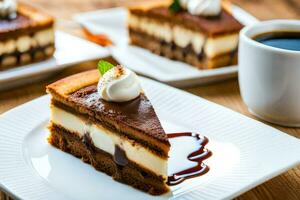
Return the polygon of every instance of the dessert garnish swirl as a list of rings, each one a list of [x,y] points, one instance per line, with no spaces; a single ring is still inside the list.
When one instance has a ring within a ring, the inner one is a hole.
[[[192,132],[183,132],[181,133],[176,133],[168,134],[168,136],[169,140],[174,138],[181,137],[191,137],[195,138],[198,142],[199,146],[198,150],[195,151],[190,153],[187,157],[188,160],[198,163],[195,167],[188,168],[168,176],[167,184],[170,186],[176,185],[181,183],[186,180],[189,179],[201,176],[205,174],[209,171],[209,168],[203,161],[210,157],[213,153],[211,151],[205,148],[209,141],[206,137],[200,135],[200,134]]]
[[[0,19],[12,19],[16,17],[17,8],[17,4],[15,0],[0,0]]]
[[[217,16],[220,14],[221,10],[221,0],[174,0],[172,5],[170,6],[171,10],[176,12],[177,11],[182,10],[180,9],[186,10],[191,14],[193,15],[209,17],[213,16]]]
[[[137,75],[132,71],[120,65],[115,66],[108,62],[104,61],[100,61],[98,64],[98,68],[102,76],[98,82],[97,91],[101,98],[107,101],[114,102],[124,102],[132,100],[136,98],[140,95],[141,91],[141,85]]]

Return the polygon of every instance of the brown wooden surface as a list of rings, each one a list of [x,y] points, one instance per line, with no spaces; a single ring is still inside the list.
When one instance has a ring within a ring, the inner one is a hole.
[[[78,35],[82,34],[78,26],[70,21],[72,14],[79,12],[123,5],[129,5],[146,2],[148,0],[63,0],[28,0],[25,2],[31,2],[45,9],[57,17],[60,21],[57,26],[61,29]],[[299,166],[253,189],[237,198],[237,199],[242,200],[275,199],[282,200],[300,200],[300,166]],[[73,66],[59,73],[47,80],[0,93],[0,114],[12,108],[45,94],[45,86],[49,83],[68,75],[89,69],[95,68],[95,61]],[[300,19],[300,0],[231,0],[235,3],[251,13],[258,18],[263,20],[279,18]],[[233,79],[220,83],[186,89],[188,91],[196,95],[225,106],[251,117],[244,104],[241,99],[238,86],[237,80]],[[300,139],[300,129],[286,128],[273,125],[275,127]],[[4,200],[6,196],[0,193],[0,200]],[[159,2],[161,0],[151,0]]]

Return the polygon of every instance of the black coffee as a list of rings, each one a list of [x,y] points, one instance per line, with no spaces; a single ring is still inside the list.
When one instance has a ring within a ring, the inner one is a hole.
[[[298,51],[300,51],[300,32],[286,32],[282,31],[284,32],[275,32],[265,33],[255,36],[254,39],[255,40],[263,44],[274,47],[284,49]]]

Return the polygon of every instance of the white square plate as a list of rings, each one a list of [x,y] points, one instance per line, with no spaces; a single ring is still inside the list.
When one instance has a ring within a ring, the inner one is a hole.
[[[210,171],[203,176],[186,181],[176,187],[172,187],[172,193],[162,196],[152,196],[134,189],[126,185],[114,181],[108,176],[95,170],[77,158],[51,147],[46,140],[48,133],[46,127],[49,120],[49,96],[43,97],[18,107],[4,114],[0,118],[0,186],[15,196],[25,200],[56,199],[96,199],[151,200],[181,199],[188,200],[208,200],[231,199],[250,189],[295,166],[300,164],[300,140],[290,136],[266,125],[237,113],[233,111],[190,94],[142,77],[143,88],[151,101],[159,117],[166,132],[185,131],[199,132],[211,139],[207,147],[213,154],[206,162],[210,167]],[[181,142],[177,150],[189,148],[189,143]]]
[[[56,49],[55,53],[53,57],[47,60],[6,70],[4,71],[0,71],[0,90],[6,89],[14,87],[38,80],[41,80],[57,71],[61,70],[69,66],[82,62],[106,57],[110,55],[109,51],[102,47],[90,42],[75,36],[65,33],[61,31],[56,31],[55,36],[55,43]]]
[[[132,69],[140,74],[174,86],[180,87],[191,86],[204,83],[218,81],[236,76],[237,72],[237,66],[231,66],[210,70],[199,70],[185,63],[171,60],[154,54],[147,50],[137,47],[128,44],[128,33],[126,23],[127,13],[127,9],[123,8],[111,8],[113,9],[108,9],[78,14],[73,18],[90,31],[95,34],[103,33],[109,36],[116,45],[109,47],[113,56],[119,63]],[[242,24],[247,25],[257,22],[257,19],[240,8],[236,6],[232,6],[232,13]]]

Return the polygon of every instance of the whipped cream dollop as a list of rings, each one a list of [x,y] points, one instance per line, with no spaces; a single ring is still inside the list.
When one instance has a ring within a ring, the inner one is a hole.
[[[132,100],[139,96],[142,90],[140,82],[137,75],[132,71],[122,66],[115,66],[104,74],[99,81],[97,89],[99,94],[101,98],[107,101],[118,102],[123,102]]]
[[[220,14],[221,10],[221,0],[180,0],[180,4],[182,8],[187,10],[190,14],[194,15],[209,16],[216,16]]]
[[[0,0],[0,18],[15,18],[16,16],[17,8],[17,4],[15,0]]]

